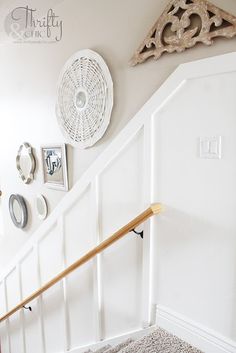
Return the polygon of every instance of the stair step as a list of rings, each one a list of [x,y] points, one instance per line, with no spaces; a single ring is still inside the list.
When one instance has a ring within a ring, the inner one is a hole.
[[[204,353],[182,340],[170,333],[163,329],[159,328],[158,329],[136,341],[130,344],[126,347],[120,350],[119,353],[177,353]]]
[[[153,331],[147,335],[135,341],[131,338],[127,339],[113,347],[107,345],[93,352],[94,351],[89,350],[83,353],[205,353],[198,349],[174,335],[161,328],[158,328]]]
[[[133,339],[129,339],[131,338],[128,339],[124,341],[119,344],[115,345],[117,346],[112,347],[104,352],[105,353],[116,353],[120,352],[120,350],[126,347],[133,342],[134,342]]]

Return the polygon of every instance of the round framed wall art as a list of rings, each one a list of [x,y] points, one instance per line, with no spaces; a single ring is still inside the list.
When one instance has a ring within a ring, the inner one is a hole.
[[[87,49],[76,52],[67,62],[63,68],[59,78],[57,93],[56,112],[59,125],[68,143],[81,148],[85,148],[93,146],[104,134],[109,124],[113,105],[113,82],[108,68],[102,57],[97,53],[91,50]]]

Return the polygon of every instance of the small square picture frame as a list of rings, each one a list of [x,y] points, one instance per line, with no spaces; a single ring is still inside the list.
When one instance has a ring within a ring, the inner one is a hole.
[[[54,144],[52,145],[45,145],[41,146],[42,167],[43,173],[43,182],[46,187],[58,190],[64,191],[68,191],[69,188],[68,183],[67,155],[66,144]]]

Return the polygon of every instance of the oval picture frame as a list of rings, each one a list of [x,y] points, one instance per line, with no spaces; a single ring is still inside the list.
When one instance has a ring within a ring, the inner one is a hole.
[[[9,210],[12,221],[16,227],[22,229],[27,225],[28,219],[28,213],[26,203],[24,198],[20,195],[16,194],[12,194],[9,199]],[[18,221],[14,212],[14,205],[13,205],[15,201],[17,202],[20,208],[21,213],[21,217],[20,221]]]
[[[40,194],[39,193],[36,197],[35,201],[36,211],[38,218],[42,220],[46,219],[46,218],[48,214],[48,207],[47,202],[44,196]],[[41,206],[43,209],[43,211],[42,212],[40,207]],[[40,204],[40,206],[39,207],[39,202]]]
[[[25,184],[28,184],[33,181],[34,177],[34,172],[36,167],[35,158],[33,153],[33,149],[29,143],[25,142],[20,146],[16,158],[16,166],[20,177]],[[27,152],[31,163],[30,171],[29,171],[28,175],[25,175],[21,167],[20,160],[23,149],[26,149]]]

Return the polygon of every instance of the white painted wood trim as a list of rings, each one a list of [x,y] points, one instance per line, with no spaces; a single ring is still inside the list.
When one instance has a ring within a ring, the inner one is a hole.
[[[71,350],[70,353],[81,353],[89,349],[94,351],[108,344],[112,346],[118,344],[128,338],[138,339],[150,333],[159,326],[181,338],[206,353],[236,353],[236,343],[217,333],[173,311],[168,308],[161,306],[156,306],[156,312],[157,316],[156,321],[156,325],[152,326],[147,329],[143,329],[128,333],[118,337],[114,337],[92,345],[88,345]]]
[[[65,351],[68,351],[70,348],[70,337],[69,318],[68,309],[67,290],[67,282],[65,277],[62,281],[63,296],[64,316],[64,325],[65,347]],[[65,233],[64,220],[64,216],[63,214],[58,221],[58,225],[59,233],[61,233],[62,237],[62,250],[61,248],[62,255],[63,269],[67,268],[66,267],[66,263],[65,246]]]
[[[181,338],[206,353],[236,353],[236,342],[235,342],[204,326],[191,320],[183,315],[179,314],[172,310],[163,306],[157,306],[157,313],[156,324],[161,327]]]
[[[7,338],[8,346],[8,352],[10,352],[10,333],[9,322],[9,318],[7,318],[6,323]],[[7,312],[9,310],[8,301],[7,293],[6,284],[6,279],[4,279],[3,282],[4,289],[5,299],[5,308]]]
[[[45,329],[43,317],[43,304],[42,295],[40,295],[37,301],[40,319],[40,332],[41,336],[42,348],[43,352],[41,353],[46,353],[46,346],[45,333]],[[37,274],[38,272],[37,280],[39,288],[42,284],[41,283],[41,274],[40,267],[39,254],[39,250],[38,243],[36,243],[34,247],[35,255],[36,255],[37,267]]]
[[[152,261],[151,256],[151,246],[150,221],[146,221],[144,225],[143,232],[144,230],[143,247],[143,262],[142,269],[143,267],[142,282],[142,327],[145,329],[151,326],[152,320],[151,310],[152,306],[151,289],[152,291],[150,272],[151,274]],[[148,118],[144,125],[144,138],[143,142],[144,146],[143,155],[144,164],[143,179],[143,192],[144,208],[148,207],[151,203],[151,174],[152,164],[151,151],[152,139],[151,120],[152,119]]]
[[[102,320],[102,300],[101,277],[101,267],[100,254],[95,257],[93,261],[94,281],[93,285],[94,287],[94,317],[95,323],[96,333],[95,333],[97,341],[101,341],[103,337]],[[99,194],[99,179],[97,175],[94,180],[91,184],[91,214],[93,214],[93,219],[91,219],[92,225],[92,231],[94,234],[94,246],[98,245],[101,241],[100,235],[99,216],[99,201],[100,203]]]
[[[129,338],[133,338],[135,340],[139,339],[145,335],[149,334],[150,333],[154,330],[155,330],[156,326],[153,326],[146,329],[142,329],[126,333],[126,334],[119,336],[110,338],[98,343],[87,345],[77,348],[73,349],[67,353],[83,353],[88,350],[90,349],[93,351],[95,351],[109,344],[109,345],[114,346],[124,341]]]
[[[22,310],[19,312],[21,327],[21,332],[23,348],[24,353],[26,352],[25,332],[25,312],[26,311]],[[22,291],[22,280],[21,276],[20,263],[18,263],[16,267],[16,270],[19,283],[19,300],[21,301],[23,300]]]

